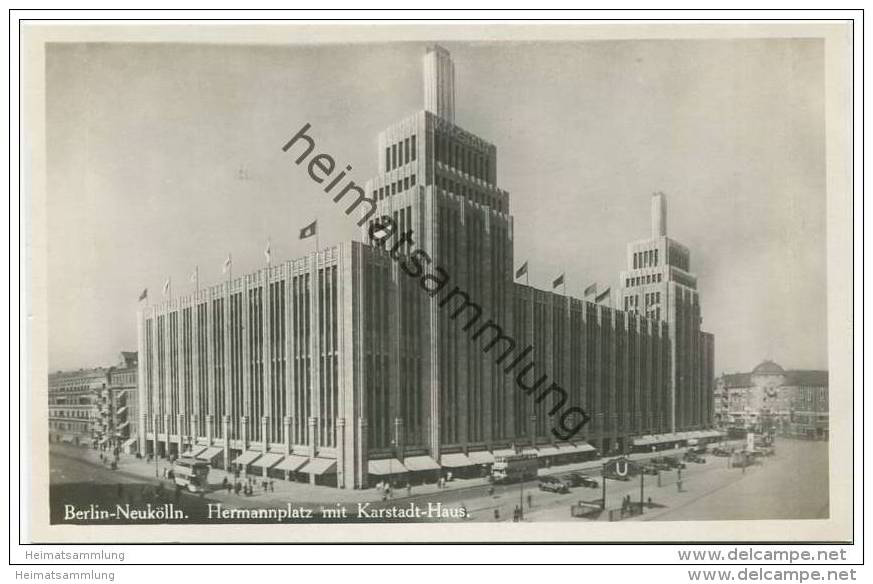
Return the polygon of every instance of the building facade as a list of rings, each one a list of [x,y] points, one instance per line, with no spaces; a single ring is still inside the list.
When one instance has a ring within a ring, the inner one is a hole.
[[[117,448],[122,452],[129,452],[135,448],[137,424],[136,425],[138,401],[136,394],[137,390],[138,356],[137,352],[122,352],[119,364],[109,369],[107,389],[102,409],[107,447],[113,449]]]
[[[750,431],[762,433],[772,432],[786,436],[810,439],[827,439],[829,434],[828,372],[820,370],[785,370],[773,361],[765,360],[748,373],[723,374],[716,380],[714,420],[717,425],[727,431],[740,434]]]
[[[108,381],[108,370],[103,368],[73,370],[49,373],[48,389],[49,441],[89,447],[95,447],[105,434],[103,427],[101,401],[106,392]]]
[[[387,128],[378,138],[379,173],[363,187],[347,185],[333,200],[356,190],[369,201],[357,201],[365,242],[346,242],[147,307],[139,312],[139,449],[160,456],[187,454],[221,467],[346,488],[362,488],[387,475],[427,481],[444,472],[477,473],[501,453],[533,451],[547,464],[630,450],[635,438],[703,431],[711,421],[704,394],[711,395],[711,338],[674,342],[670,321],[540,290],[514,282],[513,229],[509,194],[497,185],[497,147],[454,124],[454,66],[446,49],[434,46],[424,57],[425,109]],[[292,162],[315,178],[334,166],[316,153],[306,126],[284,147]],[[674,389],[676,351],[694,351],[693,357],[680,353],[682,389]],[[699,305],[695,293],[681,296],[698,316],[692,330],[699,331]],[[343,174],[333,180],[318,180],[329,195]]]
[[[121,451],[129,451],[135,447],[137,398],[137,352],[122,352],[119,365],[106,368],[81,369],[77,371],[59,371],[49,375],[49,441],[110,450],[117,448]]]

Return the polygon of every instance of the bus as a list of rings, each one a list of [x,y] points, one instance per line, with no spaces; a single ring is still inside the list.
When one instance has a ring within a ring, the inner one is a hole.
[[[536,454],[511,454],[509,455],[501,455],[495,456],[495,461],[492,467],[492,478],[494,483],[511,483],[521,481],[525,481],[537,478],[538,463]]]
[[[207,479],[210,468],[208,463],[188,457],[182,457],[175,461],[173,467],[173,477],[175,484],[186,488],[191,492],[205,492],[208,485]]]

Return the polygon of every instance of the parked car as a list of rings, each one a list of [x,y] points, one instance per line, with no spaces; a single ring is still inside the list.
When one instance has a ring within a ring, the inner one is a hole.
[[[698,454],[691,451],[687,451],[684,456],[684,460],[688,462],[699,463],[705,463],[706,459]]]
[[[579,473],[573,473],[566,474],[561,476],[560,479],[571,487],[581,486],[583,482],[583,475]]]
[[[711,451],[712,455],[720,457],[727,457],[731,456],[731,452],[723,448],[717,447]]]
[[[545,491],[559,493],[568,493],[570,489],[566,483],[554,477],[540,477],[539,482],[539,489]]]
[[[669,469],[677,468],[684,469],[686,465],[682,462],[671,456],[660,456],[652,459],[650,463],[661,466],[662,465]]]
[[[580,486],[588,488],[597,488],[600,486],[597,480],[584,475],[580,475],[581,477],[581,481]]]

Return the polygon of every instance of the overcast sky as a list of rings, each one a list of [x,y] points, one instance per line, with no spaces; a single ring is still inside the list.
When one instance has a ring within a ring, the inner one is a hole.
[[[579,42],[575,43],[445,43],[456,65],[456,123],[498,147],[498,186],[509,191],[515,223],[515,264],[530,261],[531,283],[547,288],[559,271],[566,271],[567,292],[577,296],[592,281],[617,285],[628,241],[648,237],[651,192],[667,193],[669,235],[691,248],[692,271],[698,275],[705,329],[716,334],[716,371],[746,371],[768,357],[788,368],[827,368],[823,45],[819,40],[776,40]],[[271,236],[275,261],[308,253],[313,242],[296,240],[299,228],[318,218],[322,247],[359,236],[354,224],[280,148],[307,121],[319,149],[352,166],[351,177],[361,184],[377,172],[376,133],[422,107],[421,43],[304,47],[100,44],[54,45],[47,50],[49,361],[50,370],[113,364],[121,350],[136,350],[136,299],[145,286],[156,302],[166,277],[172,277],[175,292],[190,290],[189,273],[199,264],[202,286],[220,282],[223,259],[232,251],[235,275],[262,267],[264,242]]]

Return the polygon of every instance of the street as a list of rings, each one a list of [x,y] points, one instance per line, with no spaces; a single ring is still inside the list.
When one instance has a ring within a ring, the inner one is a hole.
[[[681,473],[681,491],[678,471],[663,471],[660,477],[644,475],[643,515],[621,514],[622,501],[627,495],[634,504],[640,501],[640,477],[628,481],[608,480],[606,487],[606,511],[591,519],[572,518],[569,507],[578,502],[599,505],[602,494],[599,469],[601,462],[540,469],[540,473],[559,476],[583,466],[582,472],[600,482],[598,488],[575,487],[563,495],[539,490],[538,481],[492,486],[484,479],[456,479],[440,490],[436,485],[415,486],[409,495],[405,489],[396,489],[387,501],[377,489],[343,490],[274,480],[274,490],[258,488],[253,496],[241,496],[216,488],[226,473],[217,469],[209,474],[213,491],[203,496],[176,492],[172,481],[155,479],[155,465],[132,457],[123,457],[118,471],[97,462],[94,451],[64,447],[51,449],[51,473],[52,521],[63,521],[65,505],[87,506],[93,504],[112,506],[119,504],[144,505],[157,502],[175,502],[187,516],[178,522],[231,521],[207,516],[207,505],[215,502],[232,509],[259,509],[280,508],[290,504],[315,510],[310,521],[462,521],[455,517],[442,517],[375,519],[353,513],[360,503],[372,510],[418,506],[422,508],[465,509],[468,522],[512,521],[515,507],[523,507],[525,522],[639,520],[777,519],[828,517],[827,442],[777,440],[776,454],[745,470],[728,467],[728,459],[707,454],[705,464],[689,463]],[[348,507],[349,513],[341,518],[325,517],[320,509],[338,505]],[[653,455],[633,455],[646,458]]]

